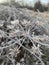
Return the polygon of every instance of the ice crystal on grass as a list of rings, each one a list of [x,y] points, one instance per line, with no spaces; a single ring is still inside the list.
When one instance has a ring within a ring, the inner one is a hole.
[[[41,19],[36,18],[38,17],[30,17],[29,14],[25,14],[21,8],[19,9],[20,8],[16,8],[12,6],[2,6],[4,5],[0,6],[0,65],[29,65],[27,64],[32,65],[37,65],[42,64],[40,65],[45,65],[44,59],[41,57],[45,55],[44,53],[46,53],[42,50],[46,50],[43,48],[45,48],[49,49],[49,30],[47,33],[47,27],[46,29],[44,25],[45,22]],[[47,60],[46,63],[48,62]],[[32,64],[31,62],[32,60]],[[20,13],[21,12],[23,13]],[[29,60],[26,60],[27,59]]]

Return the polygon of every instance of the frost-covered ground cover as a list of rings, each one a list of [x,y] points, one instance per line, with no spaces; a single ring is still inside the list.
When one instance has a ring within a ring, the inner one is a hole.
[[[46,19],[42,16],[40,16],[40,14],[32,16],[28,14],[30,13],[27,12],[27,14],[24,8],[24,10],[21,8],[16,8],[13,6],[5,6],[1,5],[0,8],[0,65],[49,65],[49,24],[48,24]]]

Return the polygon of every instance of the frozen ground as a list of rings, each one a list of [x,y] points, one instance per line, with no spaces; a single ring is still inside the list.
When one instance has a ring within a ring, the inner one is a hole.
[[[25,8],[16,8],[13,6],[5,6],[1,5],[0,8],[0,65],[49,65],[49,15],[46,14],[46,12],[42,13],[38,12],[39,13],[35,12],[31,11],[33,10],[29,10]]]

